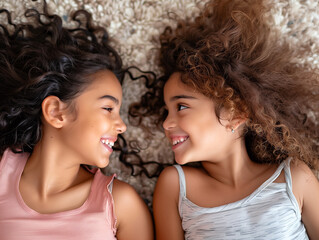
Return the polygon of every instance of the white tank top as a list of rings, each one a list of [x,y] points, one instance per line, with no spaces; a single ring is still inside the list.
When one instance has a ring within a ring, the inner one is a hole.
[[[186,185],[184,172],[181,166],[175,165],[179,175],[180,190],[179,203],[179,211],[186,240],[194,239],[199,240],[203,239],[226,240],[230,239],[239,240],[247,239],[288,240],[300,240],[309,239],[304,226],[301,220],[301,215],[298,203],[292,191],[292,183],[290,169],[290,159],[285,160],[287,161],[282,162],[274,174],[250,195],[245,198],[235,202],[212,208],[206,208],[198,206],[186,198]],[[274,181],[280,174],[284,168],[286,183],[274,183]]]

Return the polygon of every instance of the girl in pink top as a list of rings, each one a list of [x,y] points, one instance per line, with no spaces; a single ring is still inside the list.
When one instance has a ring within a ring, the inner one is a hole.
[[[7,23],[1,23],[0,40],[0,183],[0,239],[5,240],[22,239],[26,240],[47,239],[92,239],[96,240],[115,239],[153,239],[153,230],[151,216],[145,204],[131,186],[114,178],[105,176],[99,171],[90,171],[83,165],[91,165],[102,168],[108,165],[113,146],[119,135],[127,129],[119,114],[122,98],[122,90],[120,82],[123,78],[122,62],[116,51],[110,46],[107,33],[104,28],[93,26],[90,14],[82,9],[74,13],[73,18],[79,23],[76,29],[63,28],[61,17],[54,15],[49,15],[45,1],[43,13],[31,8],[24,14],[30,22],[22,24],[12,24],[11,15],[6,9],[0,10],[1,14],[7,18]]]

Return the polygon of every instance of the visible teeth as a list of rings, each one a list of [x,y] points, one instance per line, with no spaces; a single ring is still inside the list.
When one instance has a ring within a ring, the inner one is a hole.
[[[108,145],[109,147],[113,147],[114,146],[114,142],[111,141],[107,139],[108,140],[103,139],[100,141],[104,144]]]
[[[179,143],[183,142],[187,140],[187,136],[186,138],[183,138],[176,140],[173,141],[173,145],[175,145]]]

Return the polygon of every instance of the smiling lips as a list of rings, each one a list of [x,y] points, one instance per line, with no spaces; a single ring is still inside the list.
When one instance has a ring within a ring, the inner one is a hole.
[[[172,148],[173,149],[177,148],[179,146],[189,138],[188,136],[184,137],[173,137],[171,138]]]
[[[105,146],[106,146],[107,149],[111,152],[113,151],[112,147],[114,146],[114,142],[117,140],[103,139],[101,139],[102,144]]]

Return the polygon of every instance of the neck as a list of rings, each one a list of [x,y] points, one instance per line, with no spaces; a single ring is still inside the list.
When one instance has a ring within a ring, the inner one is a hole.
[[[244,184],[253,179],[260,168],[261,165],[252,161],[249,157],[245,146],[244,139],[238,139],[232,146],[228,153],[220,158],[209,161],[203,161],[202,164],[203,167],[207,173],[209,175],[218,181],[234,188],[240,188]]]
[[[56,144],[52,141],[47,141],[41,140],[35,147],[33,152],[29,158],[26,164],[24,171],[22,175],[25,181],[29,182],[34,185],[42,198],[45,198],[50,195],[65,191],[67,189],[77,184],[78,179],[82,179],[79,177],[85,174],[85,170],[82,169],[79,164],[72,160],[73,156],[65,151],[65,148],[59,146],[59,144]]]

